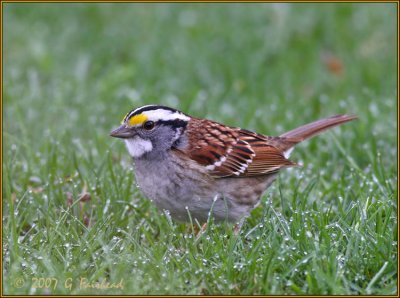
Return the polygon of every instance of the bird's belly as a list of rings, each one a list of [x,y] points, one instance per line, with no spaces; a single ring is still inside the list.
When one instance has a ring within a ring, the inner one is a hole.
[[[155,176],[146,175],[142,172],[136,172],[136,181],[144,195],[153,202],[159,209],[167,211],[175,220],[186,222],[195,221],[203,222],[207,221],[210,212],[211,210],[215,219],[219,221],[229,218],[229,207],[228,200],[224,198],[207,183],[203,177],[188,177],[178,174],[179,178],[174,172],[167,175],[159,175]]]
[[[157,170],[158,175],[154,175],[153,169],[148,165],[142,168],[136,168],[135,174],[137,183],[140,189],[147,198],[154,202],[159,209],[167,211],[173,219],[185,222],[195,221],[206,222],[211,214],[216,222],[228,221],[231,222],[236,222],[248,214],[257,204],[261,195],[268,186],[274,180],[267,178],[258,180],[244,178],[224,178],[215,180],[206,174],[196,171],[171,171],[166,168]]]

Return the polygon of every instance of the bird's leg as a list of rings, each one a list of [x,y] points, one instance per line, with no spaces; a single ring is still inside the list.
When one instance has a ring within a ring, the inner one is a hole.
[[[203,235],[207,228],[207,222],[205,222],[200,228],[200,225],[196,225],[195,228],[197,228],[196,236],[196,240],[197,240]]]
[[[233,230],[234,235],[237,236],[238,236],[244,223],[246,218],[245,217],[241,219],[240,220],[240,221],[234,225]]]

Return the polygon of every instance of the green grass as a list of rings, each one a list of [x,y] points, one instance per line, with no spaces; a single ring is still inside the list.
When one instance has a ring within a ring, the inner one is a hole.
[[[4,18],[3,141],[3,294],[310,294],[397,294],[397,235],[396,4],[28,4],[4,3]],[[337,113],[355,113],[360,119],[299,145],[291,159],[304,163],[304,167],[283,171],[244,225],[239,235],[235,237],[231,226],[210,224],[205,233],[197,237],[190,226],[176,223],[158,211],[136,188],[130,159],[122,142],[109,137],[108,133],[130,109],[149,103],[170,105],[191,114],[272,135],[276,135],[310,121]],[[81,277],[92,281],[123,282],[123,290],[80,289]],[[90,193],[90,201],[78,201],[83,192]]]

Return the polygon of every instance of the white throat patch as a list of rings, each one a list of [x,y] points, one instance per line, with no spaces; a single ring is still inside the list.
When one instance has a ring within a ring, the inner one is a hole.
[[[125,143],[130,155],[135,158],[139,158],[140,157],[144,154],[151,151],[153,148],[151,141],[142,139],[138,135],[133,138],[125,139]]]

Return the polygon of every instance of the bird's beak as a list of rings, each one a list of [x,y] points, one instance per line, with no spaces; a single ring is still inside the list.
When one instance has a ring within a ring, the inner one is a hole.
[[[119,127],[115,129],[110,132],[110,136],[118,138],[122,138],[124,139],[133,137],[135,134],[134,130],[124,124]]]

